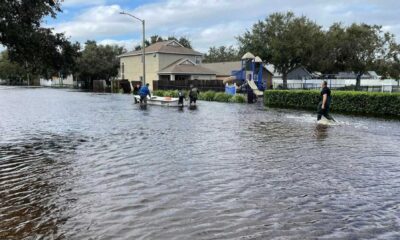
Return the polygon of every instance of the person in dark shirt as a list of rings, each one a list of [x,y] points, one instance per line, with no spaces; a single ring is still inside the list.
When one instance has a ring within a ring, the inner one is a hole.
[[[318,105],[318,112],[317,119],[318,121],[321,120],[322,116],[323,116],[329,120],[335,120],[329,115],[329,111],[331,102],[331,91],[327,86],[327,82],[325,81],[324,80],[321,84],[322,89],[320,94],[321,96],[321,100]]]
[[[184,103],[184,99],[186,98],[184,92],[181,90],[179,90],[178,95],[179,100],[178,101],[178,105],[182,107],[183,107]]]
[[[192,106],[192,102],[193,103],[195,107],[197,99],[198,98],[199,90],[195,87],[192,85],[190,85],[190,90],[189,92],[190,104],[188,105]]]

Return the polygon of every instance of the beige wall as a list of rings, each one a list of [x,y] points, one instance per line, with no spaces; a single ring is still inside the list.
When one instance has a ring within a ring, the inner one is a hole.
[[[127,79],[130,81],[139,81],[141,76],[143,75],[142,72],[143,74],[142,56],[138,55],[140,56],[134,56],[124,57],[120,59],[120,68],[124,63],[124,72],[123,74],[125,79]],[[158,53],[154,58],[153,54],[147,54],[146,57],[146,83],[149,83],[152,90],[152,85],[153,80],[157,80],[158,76],[157,72],[159,71],[159,62]],[[122,71],[121,73],[121,78],[122,76]]]
[[[146,54],[146,83],[150,83],[150,88],[153,89],[153,80],[159,80],[158,72],[162,69],[175,62],[183,58],[187,58],[191,60],[195,63],[196,61],[196,56],[157,53],[156,54],[150,53],[152,54]],[[142,74],[143,69],[141,58],[143,57],[140,55],[136,56],[124,57],[120,59],[120,66],[122,70],[122,62],[124,65],[124,78],[130,81],[139,81]],[[122,71],[120,76],[122,78]],[[212,75],[210,79],[212,79]],[[201,57],[197,56],[199,58]]]

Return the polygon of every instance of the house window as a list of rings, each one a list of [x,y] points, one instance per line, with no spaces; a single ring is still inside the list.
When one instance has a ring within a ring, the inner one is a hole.
[[[195,59],[195,63],[197,64],[201,64],[201,58],[196,56]]]

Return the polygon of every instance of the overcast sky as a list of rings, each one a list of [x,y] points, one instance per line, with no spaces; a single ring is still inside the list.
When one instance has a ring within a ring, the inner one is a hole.
[[[206,52],[210,46],[231,45],[236,45],[236,37],[252,26],[256,21],[265,19],[270,13],[292,11],[299,15],[304,15],[326,28],[335,22],[341,22],[348,25],[353,22],[383,25],[384,29],[400,36],[400,1],[396,0],[155,0],[151,1],[137,0],[64,0],[62,7],[63,12],[58,15],[57,19],[46,18],[44,22],[46,26],[52,27],[58,32],[63,32],[73,40],[83,42],[89,39],[104,43],[115,43],[125,46],[129,51],[135,45],[139,43],[141,38],[141,23],[118,13],[123,10],[146,20],[146,33],[148,37],[155,34],[163,36],[175,35],[188,37],[192,42],[193,47],[198,51]]]

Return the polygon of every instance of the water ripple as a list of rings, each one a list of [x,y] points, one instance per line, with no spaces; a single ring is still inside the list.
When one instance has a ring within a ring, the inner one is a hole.
[[[200,102],[196,111],[152,107],[143,111],[133,104],[131,96],[121,95],[81,93],[47,89],[5,89],[0,96],[0,239],[315,239],[399,239],[400,173],[400,150],[396,147],[400,142],[400,126],[399,122],[337,115],[340,124],[333,126],[315,125],[315,116],[308,112],[266,109],[259,105],[239,105]]]

